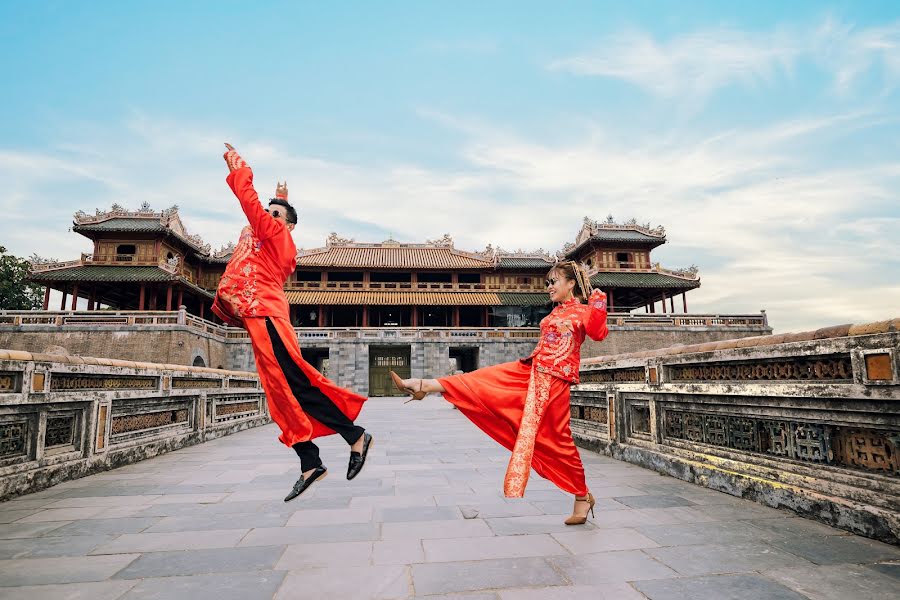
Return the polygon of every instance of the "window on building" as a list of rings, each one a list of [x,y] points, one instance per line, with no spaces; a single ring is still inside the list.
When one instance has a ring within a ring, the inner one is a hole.
[[[458,276],[458,282],[470,284],[475,283],[481,283],[481,273],[460,273]]]
[[[129,262],[133,261],[137,251],[136,245],[132,244],[119,244],[116,249],[116,260],[118,261]]]
[[[452,275],[448,272],[423,272],[417,274],[417,281],[421,283],[452,283]]]
[[[328,281],[345,282],[363,282],[363,272],[346,272],[340,271],[338,272],[328,272]]]
[[[370,282],[392,282],[403,283],[401,282],[409,283],[411,280],[411,273],[407,272],[372,272],[370,275]]]
[[[296,280],[299,282],[321,282],[321,272],[315,271],[299,271],[299,269],[296,273]]]

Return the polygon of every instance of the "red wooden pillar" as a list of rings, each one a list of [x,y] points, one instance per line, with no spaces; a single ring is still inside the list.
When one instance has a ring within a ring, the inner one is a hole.
[[[484,327],[488,327],[490,326],[489,321],[489,313],[488,308],[486,305],[483,309],[483,313],[482,326]]]
[[[318,318],[317,327],[325,327],[325,321],[324,306],[319,304],[318,309]],[[323,272],[323,283],[327,280],[327,276],[325,272]]]
[[[73,311],[77,309],[78,291],[78,284],[76,283],[73,287],[72,297],[71,308]]]
[[[652,300],[649,304],[650,309],[650,313],[655,313],[655,300]]]
[[[674,303],[674,295],[672,295],[669,299],[670,301],[671,313],[673,313],[675,312]]]
[[[68,286],[64,284],[62,287],[61,291],[62,293],[62,297],[60,307],[59,311],[60,310],[61,311],[65,310],[66,305],[67,293]]]
[[[200,313],[199,315],[201,319],[205,319],[205,303],[206,302],[201,299],[200,304]]]
[[[155,286],[150,286],[149,305],[149,310],[154,311],[157,307],[157,301],[158,291]]]
[[[90,292],[88,302],[87,310],[91,311],[95,310],[96,288],[95,286],[92,286]]]
[[[183,304],[183,289],[179,287],[177,305],[179,310],[181,309],[180,308]]]
[[[666,303],[667,297],[665,292],[663,290],[662,295],[662,299],[661,312],[664,313],[666,312]]]
[[[455,305],[453,308],[453,327],[460,327],[460,313],[459,306]]]
[[[145,308],[145,302],[146,286],[142,283],[140,287],[139,299],[138,310],[142,312]]]
[[[166,311],[171,311],[172,309],[173,289],[171,284],[167,285],[166,300]]]
[[[613,312],[613,305],[614,307],[613,299],[614,301],[613,289],[609,289],[607,293],[607,309],[609,313]]]
[[[416,306],[411,306],[411,327],[418,327],[418,307]]]
[[[364,305],[362,315],[362,327],[369,327],[369,309],[368,305]],[[415,319],[415,315],[413,318]]]
[[[686,299],[686,292],[683,292],[682,296],[683,300],[683,307],[684,313],[688,313],[688,309]]]
[[[43,310],[46,311],[49,309],[50,290],[50,286],[49,285],[45,287],[45,291],[43,303]]]

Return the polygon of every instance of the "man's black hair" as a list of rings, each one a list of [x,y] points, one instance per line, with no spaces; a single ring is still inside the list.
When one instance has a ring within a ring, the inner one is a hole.
[[[269,205],[275,204],[281,206],[285,207],[286,211],[286,218],[287,222],[292,224],[296,224],[298,220],[298,216],[295,208],[286,200],[278,198],[273,198],[269,200]]]

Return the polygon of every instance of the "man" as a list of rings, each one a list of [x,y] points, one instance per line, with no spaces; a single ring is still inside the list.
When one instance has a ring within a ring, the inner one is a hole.
[[[366,398],[339,387],[323,376],[302,358],[296,335],[289,320],[289,306],[282,287],[296,266],[296,249],[291,234],[297,222],[297,212],[288,201],[286,186],[279,186],[275,197],[264,210],[252,185],[252,171],[228,143],[224,157],[229,169],[227,180],[250,224],[242,230],[240,238],[218,286],[213,311],[228,324],[245,328],[250,336],[260,380],[265,391],[271,416],[281,429],[280,441],[295,450],[300,459],[302,473],[284,502],[293,500],[328,473],[319,456],[319,450],[311,439],[338,432],[351,447],[347,479],[353,479],[362,469],[373,440],[372,436],[354,423]]]

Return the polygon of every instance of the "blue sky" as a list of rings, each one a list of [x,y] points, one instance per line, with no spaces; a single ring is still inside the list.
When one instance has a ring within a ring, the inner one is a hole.
[[[629,219],[666,226],[669,242],[654,254],[665,267],[699,265],[704,285],[689,296],[691,311],[734,313],[766,311],[778,332],[887,318],[900,315],[900,135],[900,5],[896,2],[565,2],[434,2],[328,3],[270,2],[3,2],[0,51],[5,83],[0,115],[0,172],[7,183],[0,242],[16,254],[73,258],[90,244],[68,231],[74,211],[150,202],[157,210],[177,203],[187,228],[217,247],[236,237],[241,218],[223,181],[222,140],[234,143],[254,168],[259,192],[270,195],[278,178],[287,179],[302,220],[295,237],[299,247],[320,247],[331,230],[360,241],[425,241],[450,232],[459,248],[558,249],[574,238],[583,217]]]

